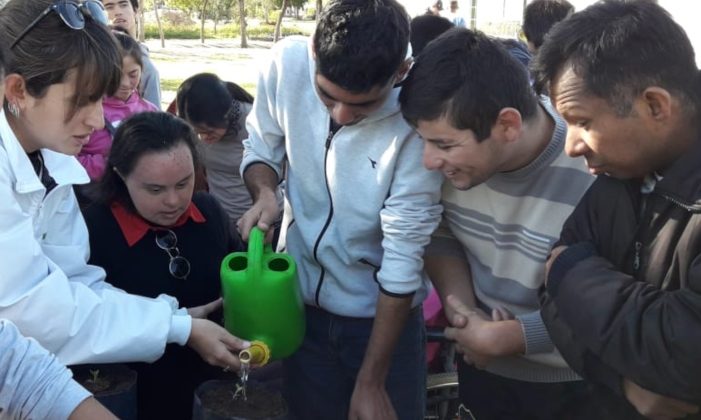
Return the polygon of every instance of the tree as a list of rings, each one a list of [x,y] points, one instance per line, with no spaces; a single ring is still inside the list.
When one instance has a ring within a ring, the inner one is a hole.
[[[165,42],[164,33],[159,15],[158,6],[158,2],[154,0],[153,4],[155,16],[157,23],[158,28],[159,30],[159,34],[161,42],[161,47],[165,49]]]
[[[202,2],[202,6],[200,10],[200,39],[202,44],[206,43],[205,42],[205,29],[206,15],[206,11],[209,1],[210,0],[203,0]]]
[[[470,29],[475,30],[477,29],[477,0],[471,0],[471,12],[470,25]]]
[[[231,10],[233,5],[236,0],[213,0],[211,11],[210,15],[214,22],[214,34],[218,33],[217,32],[217,26],[219,22],[223,19],[231,19]]]
[[[205,33],[204,29],[207,15],[207,8],[210,4],[210,0],[167,0],[170,5],[177,8],[181,10],[187,11],[189,15],[189,13],[194,10],[198,10],[201,23],[200,26],[200,40],[204,45],[205,37]]]
[[[276,42],[280,39],[281,35],[281,30],[283,17],[286,9],[288,5],[288,0],[282,0],[282,3],[281,12],[278,17],[275,28],[274,34],[273,41]]]
[[[322,2],[322,0],[316,0],[315,19],[315,20],[318,24],[320,14],[323,7]]]
[[[244,0],[238,0],[239,8],[240,22],[240,26],[241,48],[248,48],[247,42],[246,33],[246,16]]]

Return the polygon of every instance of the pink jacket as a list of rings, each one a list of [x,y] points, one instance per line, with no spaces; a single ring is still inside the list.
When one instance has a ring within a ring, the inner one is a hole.
[[[99,180],[104,172],[108,155],[112,144],[112,137],[106,126],[105,128],[94,132],[91,136],[88,143],[84,146],[77,157],[80,162],[87,171],[91,181]],[[159,111],[157,107],[139,96],[135,91],[126,102],[114,97],[107,97],[103,98],[103,110],[105,119],[116,129],[123,120],[136,113],[150,111]]]

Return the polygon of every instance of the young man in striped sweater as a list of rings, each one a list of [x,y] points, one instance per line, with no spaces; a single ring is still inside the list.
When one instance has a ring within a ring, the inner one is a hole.
[[[442,190],[443,222],[426,251],[425,267],[444,304],[446,314],[453,327],[446,330],[446,336],[457,341],[464,358],[459,363],[460,397],[477,419],[524,418],[600,418],[591,404],[588,388],[567,365],[553,346],[540,316],[537,292],[544,280],[544,262],[565,220],[593,180],[583,159],[570,159],[564,152],[566,125],[553,109],[546,98],[538,98],[530,87],[527,72],[498,42],[478,33],[457,27],[443,34],[424,49],[400,92],[400,103],[404,117],[421,135],[424,141],[424,166],[442,172],[447,179]]]

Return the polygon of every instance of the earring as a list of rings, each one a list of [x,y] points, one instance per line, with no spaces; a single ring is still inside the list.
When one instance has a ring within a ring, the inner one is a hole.
[[[20,112],[19,108],[16,103],[10,102],[9,102],[7,107],[10,114],[14,116],[15,118],[19,118]]]

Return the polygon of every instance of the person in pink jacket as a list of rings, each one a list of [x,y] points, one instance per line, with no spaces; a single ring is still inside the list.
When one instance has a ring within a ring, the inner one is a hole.
[[[140,112],[155,111],[159,110],[155,105],[140,97],[137,89],[140,81],[143,64],[142,52],[137,42],[132,38],[120,32],[112,32],[121,46],[122,54],[122,73],[120,86],[113,96],[105,96],[102,102],[105,121],[105,127],[94,132],[77,157],[80,162],[87,171],[91,181],[99,180],[104,173],[108,155],[111,149],[113,133],[121,122],[130,116]]]

